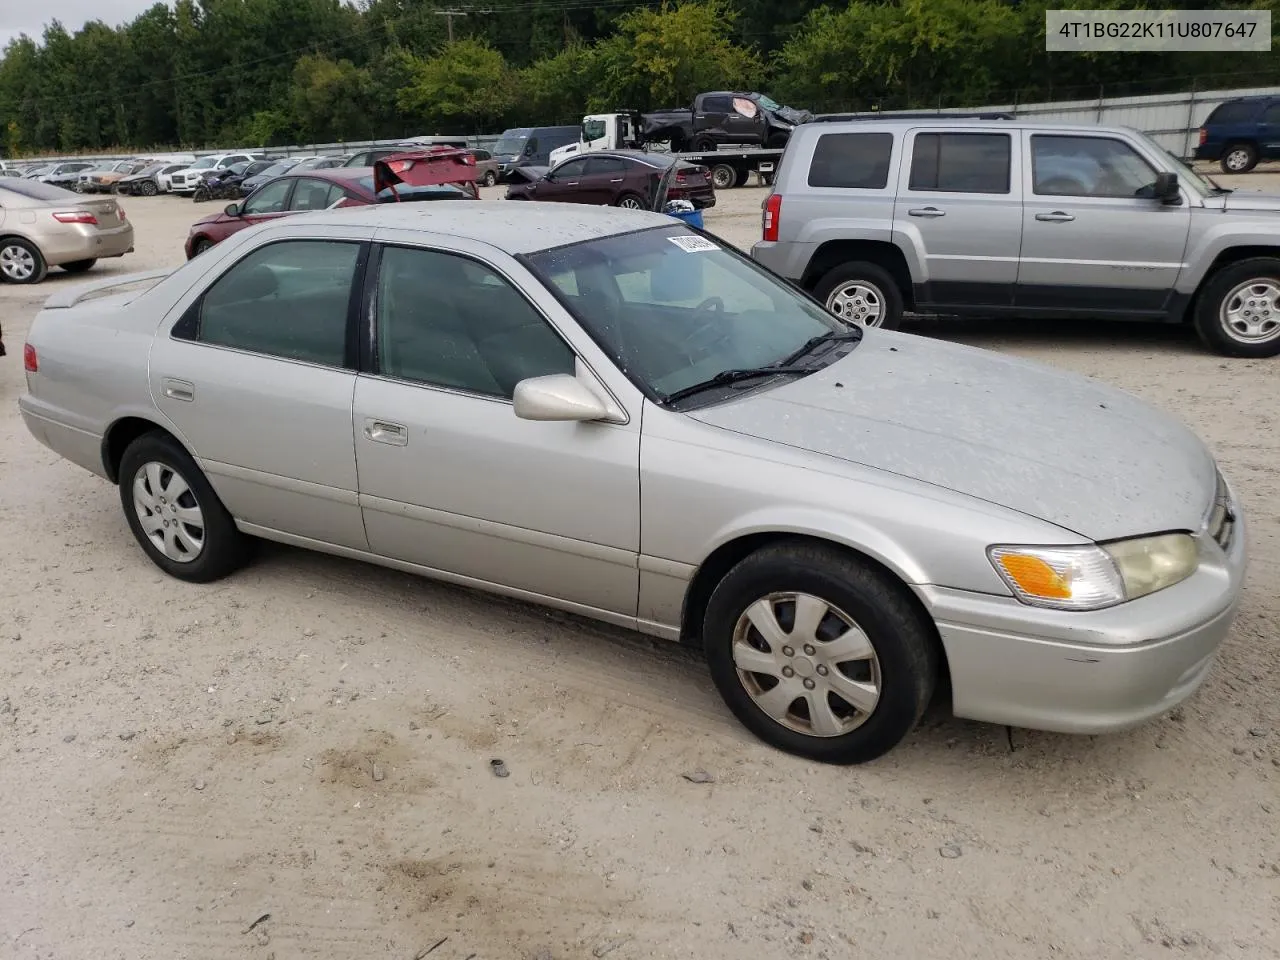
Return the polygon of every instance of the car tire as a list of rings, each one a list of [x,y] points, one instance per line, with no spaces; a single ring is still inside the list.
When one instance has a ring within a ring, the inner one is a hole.
[[[211,248],[214,244],[212,240],[207,237],[202,237],[193,244],[192,251],[192,257],[198,256]]]
[[[729,189],[738,185],[738,171],[728,163],[720,163],[712,166],[710,176],[713,186],[717,190]]]
[[[789,139],[789,135],[785,133],[773,133],[767,139],[766,146],[771,149],[785,149]]]
[[[124,452],[119,469],[120,500],[132,533],[153,563],[173,577],[194,583],[206,583],[224,578],[245,564],[250,557],[252,541],[241,533],[194,460],[172,436],[154,430],[135,439]]]
[[[935,629],[901,584],[870,563],[835,547],[796,539],[759,549],[734,566],[712,592],[703,622],[703,642],[712,679],[732,713],[758,738],[785,752],[828,763],[855,764],[877,759],[902,741],[920,720],[937,684],[940,660]]]
[[[60,265],[63,270],[70,273],[82,273],[91,269],[97,262],[96,258],[87,259],[65,263]]]
[[[497,175],[492,171],[487,171],[484,175],[482,181],[482,185],[486,187],[494,187],[497,183]]]
[[[855,261],[842,264],[832,269],[819,280],[813,290],[813,294],[831,313],[849,322],[887,329],[897,329],[900,325],[904,308],[904,297],[895,278],[882,266],[871,262]]]
[[[0,280],[17,284],[34,284],[43,281],[48,271],[48,265],[39,249],[33,244],[23,239],[14,237],[0,239]]]
[[[149,197],[156,196],[159,191],[159,186],[154,182],[149,180],[142,183],[140,187],[141,195]]]
[[[693,138],[691,148],[693,152],[715,152],[717,149],[717,143],[713,137],[702,135]]]
[[[1250,143],[1242,142],[1228,145],[1223,151],[1220,161],[1220,168],[1224,174],[1239,174],[1251,171],[1257,165],[1259,158],[1257,147]]]
[[[1207,280],[1196,298],[1194,324],[1203,343],[1216,353],[1230,357],[1263,358],[1280,355],[1280,258],[1260,257],[1240,261],[1221,269]]]
[[[625,209],[641,210],[645,210],[646,206],[642,198],[633,193],[622,193],[615,201],[614,206]]]

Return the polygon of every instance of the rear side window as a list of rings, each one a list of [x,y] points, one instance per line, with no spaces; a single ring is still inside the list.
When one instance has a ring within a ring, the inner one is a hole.
[[[1247,122],[1253,119],[1256,115],[1260,106],[1258,101],[1235,101],[1223,103],[1212,111],[1206,121],[1207,124],[1231,124]]]
[[[1006,134],[968,133],[926,133],[915,136],[909,190],[917,191],[1001,194],[1010,192],[1011,138]]]
[[[884,189],[887,185],[893,138],[891,133],[840,133],[822,135],[816,145],[808,176],[808,185],[814,187],[831,187],[857,189]]]
[[[1262,122],[1269,124],[1280,124],[1280,102],[1273,102],[1267,106],[1262,118]]]

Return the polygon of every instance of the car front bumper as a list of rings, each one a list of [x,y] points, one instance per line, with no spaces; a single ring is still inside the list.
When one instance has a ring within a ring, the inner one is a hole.
[[[933,615],[946,653],[951,679],[954,712],[958,717],[1059,732],[1094,734],[1128,729],[1166,712],[1192,695],[1209,673],[1217,651],[1234,621],[1243,587],[1247,550],[1245,522],[1239,515],[1227,552],[1211,541],[1202,544],[1200,569],[1187,580],[1151,595],[1097,612],[1070,612],[1031,607],[1014,599],[934,587],[917,587],[917,593]]]

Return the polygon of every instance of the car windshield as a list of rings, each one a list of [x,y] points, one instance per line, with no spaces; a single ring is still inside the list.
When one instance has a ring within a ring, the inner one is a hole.
[[[416,186],[397,184],[394,191],[389,187],[383,188],[377,196],[378,203],[393,202],[409,202],[427,200],[454,199],[469,199],[470,195],[460,187],[450,184]],[[359,178],[358,183],[367,193],[372,193],[374,188],[374,177],[369,176]]]
[[[849,330],[810,299],[775,278],[726,245],[677,225],[583,242],[530,255],[523,258],[634,383],[660,399],[730,372],[784,364],[816,338],[845,333]]]
[[[0,185],[0,193],[10,191],[30,199],[45,201],[60,201],[72,203],[79,203],[84,198],[73,192],[57,186],[35,180],[19,180],[17,181],[7,181]]]
[[[761,106],[770,111],[777,111],[782,109],[780,104],[768,97],[762,94],[757,94],[753,99]]]
[[[144,168],[138,172],[137,176],[148,176],[153,175],[163,169],[163,164],[153,164]]]
[[[589,142],[605,137],[607,130],[606,121],[598,119],[584,121],[581,134],[583,142]]]
[[[493,148],[494,155],[517,155],[522,152],[529,137],[527,133],[504,135]]]
[[[214,166],[219,158],[213,157],[207,157],[199,160],[192,164],[189,169],[195,170],[208,169]]]

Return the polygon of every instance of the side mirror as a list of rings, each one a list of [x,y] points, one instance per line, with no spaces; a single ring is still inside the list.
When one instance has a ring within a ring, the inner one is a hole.
[[[513,396],[514,413],[518,418],[535,421],[589,421],[609,417],[609,409],[594,393],[573,376],[568,374],[556,374],[526,379],[517,383]]]
[[[230,203],[224,210],[224,212],[227,216],[235,218],[241,216],[241,209],[237,203]]]
[[[1157,174],[1153,189],[1153,197],[1162,202],[1167,203],[1177,200],[1180,196],[1180,190],[1177,175],[1171,172],[1162,172]]]

